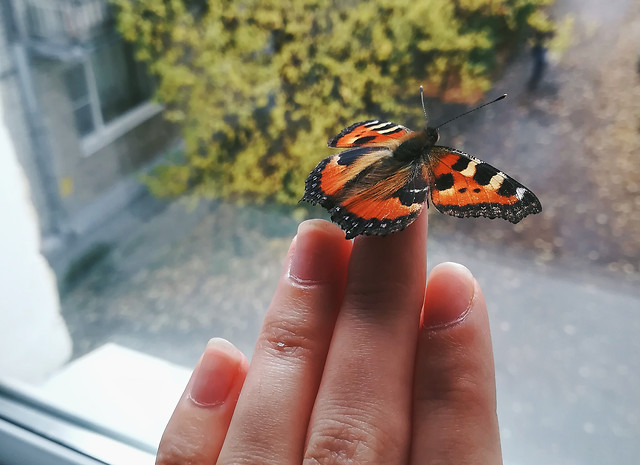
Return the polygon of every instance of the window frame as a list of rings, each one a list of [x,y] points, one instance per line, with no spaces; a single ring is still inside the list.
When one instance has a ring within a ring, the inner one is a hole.
[[[119,434],[100,427],[49,406],[45,401],[40,399],[26,386],[12,386],[4,379],[0,384],[0,462],[4,465],[23,465],[27,463],[44,463],[54,465],[94,465],[98,464],[127,465],[134,463],[144,465],[155,463],[155,451]]]
[[[76,108],[73,104],[74,123],[80,142],[80,149],[83,156],[88,157],[99,151],[117,139],[149,119],[162,112],[164,107],[150,99],[144,100],[106,123],[102,114],[102,104],[95,73],[92,63],[92,55],[102,46],[107,46],[114,41],[122,42],[123,38],[117,37],[90,49],[68,67],[66,67],[65,72],[71,66],[82,66],[87,88],[87,97],[93,121],[93,130],[85,135],[80,134],[75,121],[75,114]],[[70,101],[75,101],[69,96]]]

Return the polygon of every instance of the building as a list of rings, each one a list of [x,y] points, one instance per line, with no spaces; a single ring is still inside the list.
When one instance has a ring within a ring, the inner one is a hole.
[[[161,106],[152,101],[154,85],[144,66],[134,59],[133,47],[117,34],[113,10],[108,0],[0,0],[0,95],[6,121],[31,188],[33,201],[39,216],[45,254],[49,256],[66,255],[81,238],[100,228],[144,191],[135,175],[176,142],[178,131],[161,117]]]

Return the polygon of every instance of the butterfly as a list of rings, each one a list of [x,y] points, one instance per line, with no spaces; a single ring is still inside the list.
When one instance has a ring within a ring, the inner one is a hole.
[[[439,212],[458,217],[474,217],[503,218],[515,224],[528,215],[541,212],[543,206],[533,192],[508,175],[475,157],[456,149],[435,145],[439,139],[438,128],[426,126],[424,130],[414,131],[395,123],[376,120],[369,120],[353,124],[328,141],[328,147],[349,149],[324,159],[311,172],[305,182],[305,193],[301,200],[321,205],[329,211],[332,220],[344,230],[347,240],[360,235],[387,235],[404,229],[414,221],[428,202],[429,192],[433,204]],[[462,116],[503,98],[507,94],[456,117]],[[428,122],[421,86],[420,93],[425,118]]]

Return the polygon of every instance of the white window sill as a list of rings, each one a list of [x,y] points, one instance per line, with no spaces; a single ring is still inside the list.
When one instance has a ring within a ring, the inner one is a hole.
[[[90,156],[97,152],[142,123],[156,115],[163,110],[162,106],[152,102],[148,101],[141,104],[104,126],[81,139],[81,151],[84,156]]]
[[[164,428],[190,376],[190,370],[136,351],[109,343],[70,363],[46,381],[38,385],[29,385],[0,378],[0,464],[7,465],[41,464],[54,465],[151,465],[155,462],[154,454]]]

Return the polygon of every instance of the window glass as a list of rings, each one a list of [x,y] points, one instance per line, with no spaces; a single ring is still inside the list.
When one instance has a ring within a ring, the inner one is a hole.
[[[132,45],[124,43],[121,39],[116,38],[103,43],[87,54],[83,61],[68,66],[64,72],[64,81],[71,103],[75,122],[79,135],[86,136],[97,130],[101,130],[107,125],[151,98],[154,86],[153,80],[148,74],[145,65],[134,59]],[[95,121],[96,115],[98,111],[98,122]]]
[[[505,463],[528,465],[544,463],[580,464],[633,463],[640,454],[640,219],[640,104],[640,6],[637,2],[513,1],[505,0],[388,2],[381,0],[324,2],[226,2],[224,6],[202,0],[149,1],[107,0],[0,0],[0,101],[0,201],[5,219],[0,237],[0,418],[2,399],[20,397],[3,392],[3,383],[18,383],[17,392],[37,396],[39,412],[66,412],[73,423],[150,452],[209,337],[226,337],[250,358],[289,246],[302,219],[330,217],[324,209],[300,203],[307,175],[321,160],[341,150],[327,147],[327,140],[357,121],[377,120],[386,131],[421,130],[425,124],[417,86],[424,85],[429,124],[434,127],[506,92],[510,97],[440,127],[441,145],[466,152],[496,167],[473,180],[522,198],[526,191],[515,185],[500,185],[505,172],[539,196],[543,211],[515,224],[500,219],[451,217],[440,213],[429,200],[429,269],[443,261],[463,262],[480,282],[489,307],[497,376],[498,406]],[[439,178],[442,191],[481,162],[457,163],[459,171]],[[478,197],[481,188],[459,187],[461,203]],[[417,182],[409,198],[424,195],[424,186]],[[454,203],[444,209],[462,214],[467,210]]]
[[[76,127],[80,135],[83,136],[90,134],[95,128],[95,124],[93,118],[85,68],[83,63],[79,63],[71,66],[64,72],[64,78],[67,91],[69,94],[73,110],[73,114]]]
[[[116,40],[108,44],[100,47],[91,55],[90,62],[95,78],[100,107],[104,122],[108,123],[132,108],[150,98],[152,90],[151,80],[145,71],[143,66],[134,60],[130,44],[126,46],[121,40]]]

